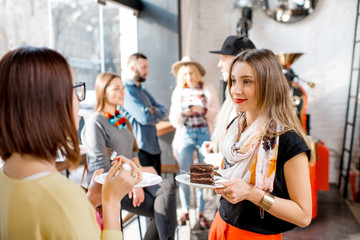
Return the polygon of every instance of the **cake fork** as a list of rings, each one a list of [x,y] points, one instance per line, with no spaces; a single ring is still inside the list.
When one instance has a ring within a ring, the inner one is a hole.
[[[105,147],[104,147],[103,152],[109,159],[110,157],[110,159],[112,162],[117,155],[117,152],[115,150]]]
[[[113,162],[118,153],[114,150],[106,147],[104,147],[103,151],[106,156]],[[122,165],[125,170],[127,171],[131,171],[131,166],[129,164],[125,163]]]

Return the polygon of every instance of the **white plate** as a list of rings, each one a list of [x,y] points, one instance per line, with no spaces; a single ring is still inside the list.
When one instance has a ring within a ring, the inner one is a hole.
[[[134,186],[134,188],[141,188],[150,186],[158,184],[162,181],[162,177],[158,175],[150,173],[144,172],[142,174],[142,181]],[[106,181],[105,180],[107,173],[104,173],[97,176],[96,176],[94,180],[99,183],[102,184]]]
[[[190,182],[190,175],[188,174],[183,174],[176,176],[176,178],[175,178],[178,182],[191,186],[199,188],[207,189],[211,189],[224,188],[224,186],[220,183],[222,182],[229,181],[226,179],[218,176],[214,176],[215,184],[216,185],[200,184]]]

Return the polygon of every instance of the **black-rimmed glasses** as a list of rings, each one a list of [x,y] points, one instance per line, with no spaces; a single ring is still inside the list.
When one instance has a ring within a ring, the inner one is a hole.
[[[85,100],[86,93],[86,89],[85,82],[80,82],[75,84],[74,83],[73,88],[75,88],[75,92],[77,97],[79,101],[81,101]]]

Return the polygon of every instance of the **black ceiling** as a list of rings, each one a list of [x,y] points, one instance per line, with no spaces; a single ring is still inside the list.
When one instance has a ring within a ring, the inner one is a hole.
[[[141,0],[112,0],[112,1],[126,6],[131,8],[135,10],[141,11],[143,7]]]

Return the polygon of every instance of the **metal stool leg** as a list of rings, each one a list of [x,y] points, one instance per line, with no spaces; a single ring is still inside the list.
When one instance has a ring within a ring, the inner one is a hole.
[[[176,226],[176,234],[177,240],[180,240],[179,231],[179,226]]]
[[[124,235],[124,227],[125,227],[130,224],[136,219],[138,220],[138,224],[140,237],[141,240],[143,239],[142,234],[141,224],[140,220],[140,216],[132,213],[129,213],[123,220],[122,214],[122,210],[120,213],[120,219],[121,231],[123,235],[123,238],[125,238]],[[130,214],[130,218],[129,216]],[[125,223],[124,221],[125,220]]]
[[[137,217],[139,229],[140,237],[141,240],[143,239],[142,236],[141,224],[140,220],[140,216],[138,215]]]
[[[123,226],[123,221],[122,216],[122,212],[120,209],[120,225],[122,234],[124,237]]]

